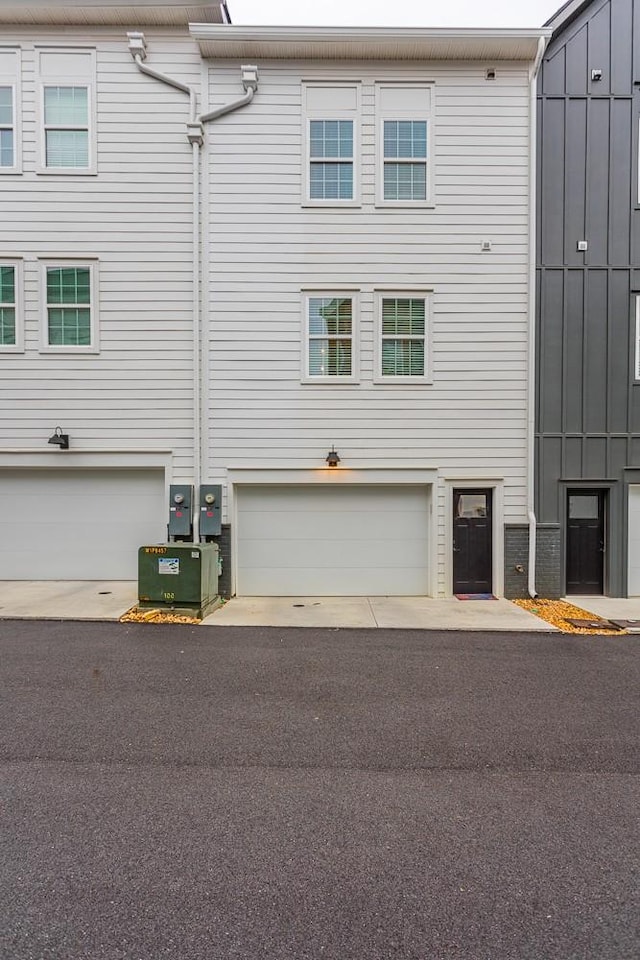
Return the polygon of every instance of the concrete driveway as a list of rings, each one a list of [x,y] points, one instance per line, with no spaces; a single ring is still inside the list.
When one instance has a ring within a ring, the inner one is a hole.
[[[504,599],[493,600],[461,601],[455,598],[439,599],[424,597],[235,597],[203,620],[203,625],[220,626],[283,626],[346,628],[393,628],[443,630],[447,629],[505,631],[548,631],[554,629],[536,617]]]
[[[548,631],[554,628],[506,600],[466,601],[420,597],[239,597],[228,601],[203,621],[205,626],[285,626],[347,628],[375,628]],[[132,581],[0,581],[0,619],[53,619],[116,621],[137,603],[137,584]]]

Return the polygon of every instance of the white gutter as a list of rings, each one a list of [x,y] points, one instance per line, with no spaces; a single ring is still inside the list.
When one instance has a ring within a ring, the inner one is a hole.
[[[529,165],[529,272],[528,295],[528,362],[527,407],[527,504],[529,527],[528,592],[531,598],[537,597],[536,577],[537,520],[535,513],[535,424],[536,402],[536,250],[537,156],[537,80],[548,38],[539,37],[537,55],[530,73],[530,142]]]
[[[146,45],[143,33],[133,32],[128,34],[130,52],[140,72],[187,94],[190,99],[190,113],[187,125],[187,137],[192,146],[192,253],[193,269],[192,280],[193,392],[193,484],[197,494],[201,482],[203,458],[202,447],[204,406],[202,392],[201,302],[201,278],[207,265],[201,262],[201,237],[200,190],[201,184],[200,149],[204,141],[203,125],[250,103],[258,86],[258,71],[256,66],[242,66],[242,81],[246,94],[238,100],[197,117],[197,94],[193,88],[148,66],[144,61],[146,57]],[[194,541],[200,539],[197,527],[198,511],[194,513]]]

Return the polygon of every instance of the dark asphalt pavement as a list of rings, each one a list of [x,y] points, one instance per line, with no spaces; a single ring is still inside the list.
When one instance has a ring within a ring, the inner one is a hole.
[[[22,622],[0,622],[0,957],[5,960],[540,960],[636,960],[640,953],[640,754],[639,745],[640,637],[611,638],[525,635]]]

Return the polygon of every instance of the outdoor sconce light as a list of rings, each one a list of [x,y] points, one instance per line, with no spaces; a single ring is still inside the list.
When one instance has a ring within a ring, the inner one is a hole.
[[[329,467],[335,467],[340,463],[340,458],[333,445],[331,449],[328,453],[326,458],[326,462]]]
[[[57,425],[52,436],[48,439],[48,443],[58,446],[62,450],[69,449],[69,434],[63,433],[61,427]]]

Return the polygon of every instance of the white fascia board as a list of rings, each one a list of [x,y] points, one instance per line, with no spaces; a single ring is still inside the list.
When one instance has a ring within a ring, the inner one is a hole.
[[[406,60],[435,59],[444,60],[516,60],[530,62],[535,60],[540,38],[549,39],[552,30],[544,28],[521,29],[447,28],[325,27],[310,28],[273,26],[251,27],[192,23],[189,32],[199,44],[203,57],[223,58],[238,57],[285,59],[383,59]]]
[[[223,0],[60,0],[0,0],[0,23],[48,25],[52,24],[133,25],[185,25],[196,18],[209,23],[227,24]]]

